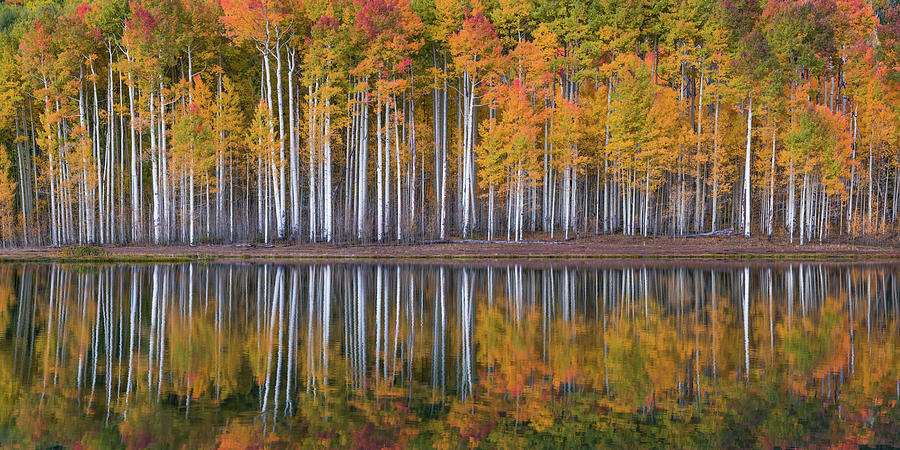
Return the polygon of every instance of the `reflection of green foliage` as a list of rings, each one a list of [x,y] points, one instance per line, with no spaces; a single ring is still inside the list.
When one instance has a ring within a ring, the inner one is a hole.
[[[12,355],[8,353],[6,348],[0,346],[0,366],[0,443],[13,442],[22,442],[25,438],[23,430],[16,426],[15,413],[15,406],[18,400],[21,395],[19,378],[13,372],[13,365],[5,363],[12,360]]]
[[[793,359],[796,368],[800,373],[808,375],[822,364],[823,360],[834,350],[832,336],[838,325],[839,318],[832,312],[825,312],[817,323],[808,330],[804,329],[799,326],[791,328],[784,337],[784,351],[787,357]]]
[[[610,359],[621,365],[615,368],[622,372],[615,375],[616,382],[613,391],[617,397],[627,394],[627,400],[631,403],[639,402],[650,393],[650,387],[647,348],[635,337],[631,339],[622,340],[621,345],[610,344]]]
[[[819,446],[838,441],[844,434],[842,430],[833,428],[840,423],[838,419],[839,412],[837,406],[828,406],[820,401],[801,401],[796,397],[786,394],[776,385],[770,382],[765,382],[758,386],[736,387],[736,391],[732,393],[724,392],[729,398],[727,407],[720,410],[724,416],[723,431],[728,431],[719,435],[720,445],[739,448],[778,446],[793,447]]]
[[[900,440],[900,399],[896,399],[892,404],[882,405],[873,424],[873,434],[876,436],[872,443],[876,445],[896,445]]]

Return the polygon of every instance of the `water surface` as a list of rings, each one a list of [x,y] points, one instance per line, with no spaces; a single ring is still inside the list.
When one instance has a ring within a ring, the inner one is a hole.
[[[307,447],[462,446],[547,447],[572,446],[746,447],[838,445],[900,445],[899,265],[629,265],[504,265],[482,266],[316,264],[48,265],[0,265],[0,446],[176,447]]]

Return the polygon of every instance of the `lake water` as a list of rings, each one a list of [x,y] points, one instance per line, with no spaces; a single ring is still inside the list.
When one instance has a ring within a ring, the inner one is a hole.
[[[449,265],[344,264],[0,265],[0,446],[173,447],[352,447],[433,446],[570,447],[574,446],[743,447],[843,445],[900,445],[900,278],[900,265],[764,264],[697,263],[693,265],[624,263],[567,265],[553,264]]]

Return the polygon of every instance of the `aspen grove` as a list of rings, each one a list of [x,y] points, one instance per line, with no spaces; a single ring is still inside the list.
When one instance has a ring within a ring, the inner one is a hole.
[[[678,236],[727,231],[746,236],[776,237],[799,244],[895,233],[900,205],[900,9],[897,0],[371,0],[8,0],[0,6],[0,237],[5,245],[239,242],[415,242],[461,238],[497,240],[562,239],[598,234]]]

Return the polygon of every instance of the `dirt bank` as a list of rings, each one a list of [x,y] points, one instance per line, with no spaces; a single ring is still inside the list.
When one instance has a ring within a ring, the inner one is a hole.
[[[558,242],[529,241],[524,243],[504,242],[466,242],[458,241],[409,245],[391,244],[372,245],[288,244],[262,245],[258,244],[175,246],[130,245],[102,247],[103,256],[81,257],[57,248],[0,248],[0,260],[12,261],[69,260],[165,261],[195,259],[215,260],[310,259],[403,259],[429,260],[512,259],[518,260],[537,259],[566,259],[581,260],[604,259],[626,259],[763,260],[845,260],[900,261],[900,247],[893,244],[873,246],[849,244],[810,244],[802,246],[759,238],[725,237],[698,237],[674,239],[660,238],[631,238],[619,236],[601,236]]]

